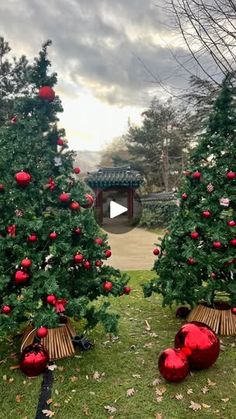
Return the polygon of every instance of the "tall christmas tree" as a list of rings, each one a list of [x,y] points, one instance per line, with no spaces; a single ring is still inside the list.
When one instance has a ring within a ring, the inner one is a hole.
[[[145,285],[144,290],[146,296],[150,296],[153,291],[162,294],[164,305],[170,305],[174,302],[193,305],[202,301],[212,306],[220,293],[226,296],[232,307],[236,307],[236,104],[235,89],[232,76],[228,75],[224,81],[220,92],[198,144],[190,159],[190,167],[185,171],[179,198],[179,212],[170,225],[170,230],[165,236],[159,248],[154,253],[159,254],[154,267],[158,275],[156,279]]]
[[[53,88],[57,80],[56,74],[47,74],[50,63],[47,57],[47,48],[50,42],[46,42],[43,46],[33,65],[29,67],[27,84],[30,88],[28,92],[15,98],[14,105],[14,116],[1,127],[0,132],[0,318],[0,335],[14,331],[22,321],[30,321],[36,328],[43,326],[50,328],[57,326],[63,314],[85,320],[85,327],[91,327],[101,321],[109,332],[116,331],[117,315],[109,312],[108,298],[93,302],[101,296],[107,297],[123,295],[131,290],[125,286],[127,279],[119,271],[102,263],[111,255],[106,236],[101,232],[93,216],[93,196],[87,191],[85,185],[78,179],[79,167],[73,168],[73,153],[68,150],[64,131],[57,128],[57,113],[62,111],[61,103]]]

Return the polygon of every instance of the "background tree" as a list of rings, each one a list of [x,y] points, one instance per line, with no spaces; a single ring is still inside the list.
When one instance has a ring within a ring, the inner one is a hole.
[[[155,98],[148,109],[142,113],[142,126],[130,125],[128,132],[125,136],[125,140],[135,168],[141,171],[145,176],[147,184],[147,189],[151,191],[156,190],[170,190],[178,185],[178,177],[187,158],[187,149],[189,145],[190,138],[186,122],[187,116],[186,111],[176,108],[170,98],[167,102],[162,102]]]
[[[87,327],[92,327],[101,321],[107,331],[116,331],[117,315],[108,312],[109,302],[100,298],[96,304],[92,304],[98,297],[119,296],[124,292],[128,293],[129,289],[124,287],[127,280],[119,271],[102,264],[111,254],[106,237],[100,230],[95,221],[92,208],[93,198],[87,191],[84,184],[73,177],[79,172],[78,168],[73,169],[73,152],[68,151],[64,131],[57,128],[57,113],[62,111],[61,102],[52,89],[58,79],[55,73],[47,74],[50,63],[47,57],[47,48],[50,42],[46,42],[27,74],[28,78],[26,82],[27,92],[15,96],[13,106],[17,119],[6,123],[0,128],[0,250],[0,334],[12,332],[23,321],[31,321],[36,328],[40,326],[53,327],[57,325],[62,313],[84,320]]]
[[[236,160],[235,156],[236,142],[235,132],[236,124],[235,88],[232,84],[232,78],[230,74],[225,80],[221,91],[214,105],[213,112],[209,115],[208,123],[198,145],[192,155],[190,161],[190,166],[185,174],[180,193],[180,205],[179,212],[170,225],[170,233],[166,234],[161,244],[160,255],[155,264],[155,269],[159,277],[145,286],[145,293],[147,297],[154,291],[163,294],[163,303],[170,305],[174,302],[186,303],[193,305],[202,301],[212,305],[218,292],[225,293],[233,308],[236,306],[236,281],[235,258],[236,234]]]
[[[109,143],[103,152],[101,157],[100,166],[103,167],[110,167],[129,166],[131,163],[131,157],[127,148],[127,146],[124,140],[125,139],[118,137],[120,138],[116,138],[110,143]]]

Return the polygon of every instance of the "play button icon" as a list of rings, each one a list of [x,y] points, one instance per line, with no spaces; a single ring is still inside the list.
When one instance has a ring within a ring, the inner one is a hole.
[[[110,201],[110,218],[112,219],[128,211],[128,208],[113,201]]]

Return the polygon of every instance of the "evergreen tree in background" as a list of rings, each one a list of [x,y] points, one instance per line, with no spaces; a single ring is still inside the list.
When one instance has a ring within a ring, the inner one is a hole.
[[[163,295],[163,303],[170,305],[174,302],[191,304],[191,306],[202,301],[212,306],[217,297],[217,293],[226,294],[232,307],[236,307],[236,103],[235,88],[233,84],[233,77],[229,75],[224,81],[220,92],[208,121],[207,126],[190,160],[190,167],[184,172],[185,176],[180,192],[180,205],[178,214],[170,225],[170,231],[165,236],[161,244],[159,257],[155,263],[155,269],[158,275],[157,279],[145,285],[144,290],[146,296],[150,296],[153,290]]]
[[[55,94],[53,88],[57,80],[56,74],[47,74],[50,63],[47,57],[47,48],[50,42],[43,44],[41,52],[28,72],[27,93],[15,97],[13,110],[15,117],[6,122],[0,129],[0,315],[0,335],[14,331],[22,321],[31,321],[36,328],[41,326],[56,327],[62,314],[85,320],[85,327],[93,327],[100,321],[104,324],[106,332],[116,331],[117,315],[108,312],[109,301],[102,299],[93,304],[99,297],[119,296],[130,292],[130,288],[125,286],[128,280],[112,267],[104,265],[102,261],[111,255],[106,236],[100,230],[95,221],[92,208],[94,198],[86,190],[84,184],[77,179],[79,168],[73,168],[73,153],[68,151],[64,131],[57,128],[57,113],[62,111],[60,100]]]

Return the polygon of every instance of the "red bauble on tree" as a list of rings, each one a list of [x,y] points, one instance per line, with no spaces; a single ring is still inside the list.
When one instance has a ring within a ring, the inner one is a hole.
[[[229,220],[228,222],[227,220],[227,225],[230,227],[234,227],[236,224],[236,222],[233,220]]]
[[[4,305],[1,310],[2,313],[7,315],[10,314],[11,310],[11,307],[8,305]]]
[[[153,251],[154,256],[155,255],[159,255],[160,251],[160,249],[158,248],[154,248]]]
[[[229,180],[231,180],[235,179],[236,175],[236,173],[232,171],[229,171],[227,174],[227,179]]]
[[[129,295],[132,290],[131,287],[125,286],[123,289],[123,293],[127,295]]]
[[[104,291],[109,292],[112,290],[113,286],[112,282],[108,281],[106,281],[103,283],[103,287]]]
[[[21,270],[17,270],[14,275],[14,281],[16,285],[19,285],[28,281],[29,277],[29,274],[28,273]]]
[[[31,175],[27,172],[22,171],[15,174],[15,179],[18,185],[22,187],[25,187],[29,185],[31,180]]]
[[[190,265],[195,265],[197,263],[195,258],[191,257],[189,259],[188,257],[187,263]]]
[[[81,233],[81,228],[79,227],[75,227],[73,231],[75,233],[73,234],[80,235]]]
[[[85,194],[86,204],[83,204],[83,207],[86,208],[91,208],[93,206],[94,200],[93,196],[90,194]]]
[[[103,263],[101,260],[96,260],[95,263],[96,268],[97,267],[101,267]]]
[[[37,330],[37,334],[36,332],[37,337],[41,338],[41,339],[45,338],[48,334],[48,328],[43,326],[39,327]]]
[[[30,267],[32,263],[30,259],[26,258],[21,261],[21,266],[26,269],[30,268]]]
[[[232,238],[230,241],[230,245],[235,246],[236,246],[236,238]]]
[[[58,236],[58,234],[54,231],[49,234],[49,238],[52,240],[55,240]]]
[[[80,167],[75,167],[74,169],[74,173],[77,174],[79,174],[81,171]]]
[[[207,368],[214,364],[217,359],[219,355],[220,347],[220,343],[218,338],[214,332],[207,326],[202,323],[195,322],[191,322],[186,324],[182,326],[178,332],[175,337],[175,348],[189,348],[191,352],[188,358],[190,366],[195,369],[200,369]]]
[[[74,256],[74,262],[77,264],[79,264],[83,262],[84,258],[84,256],[82,254],[78,253],[75,255]]]
[[[64,145],[64,140],[62,138],[58,138],[57,141],[57,145],[62,146]]]
[[[106,258],[107,258],[111,257],[112,253],[111,250],[107,249],[106,251],[105,249],[105,253],[104,251]]]
[[[231,309],[232,314],[236,315],[236,307],[234,307],[232,308]]]
[[[216,249],[218,249],[222,248],[222,243],[219,241],[214,241],[213,243],[213,247]]]
[[[89,270],[90,268],[91,270],[91,263],[87,260],[85,261],[84,261],[83,265],[85,269]]]
[[[59,199],[61,202],[68,202],[70,199],[70,195],[71,194],[67,193],[64,192],[60,194]]]
[[[188,196],[186,193],[182,193],[182,195],[181,196],[183,200],[187,200]]]
[[[101,246],[103,243],[103,239],[99,237],[98,237],[94,239],[94,242],[99,245]]]
[[[80,204],[76,201],[72,201],[70,204],[70,209],[73,211],[79,211],[80,209]]]
[[[186,378],[189,373],[189,364],[186,356],[184,352],[180,349],[176,349],[168,348],[161,353],[158,362],[158,366],[160,373],[167,381],[172,382],[179,382]]]
[[[44,372],[45,372],[49,359],[49,355],[47,351],[42,345],[35,343],[33,343],[25,348],[22,353],[20,363],[20,368],[23,373],[30,377],[34,377],[39,375]]]
[[[210,218],[212,214],[211,213],[209,210],[205,210],[202,212],[202,216],[205,218]]]
[[[36,242],[38,239],[37,235],[34,233],[33,233],[29,235],[27,239],[29,242]]]
[[[199,233],[196,231],[194,231],[190,233],[190,237],[193,239],[195,239],[199,238]]]
[[[1,182],[0,184],[0,193],[4,192],[5,190],[4,186]]]
[[[48,295],[46,298],[46,302],[51,305],[55,305],[56,303],[56,296],[52,294]]]
[[[40,99],[50,102],[53,102],[55,97],[55,93],[51,86],[43,86],[41,87],[40,87],[38,95]]]
[[[195,171],[192,175],[193,178],[197,180],[199,180],[201,177],[201,172],[197,171]]]

